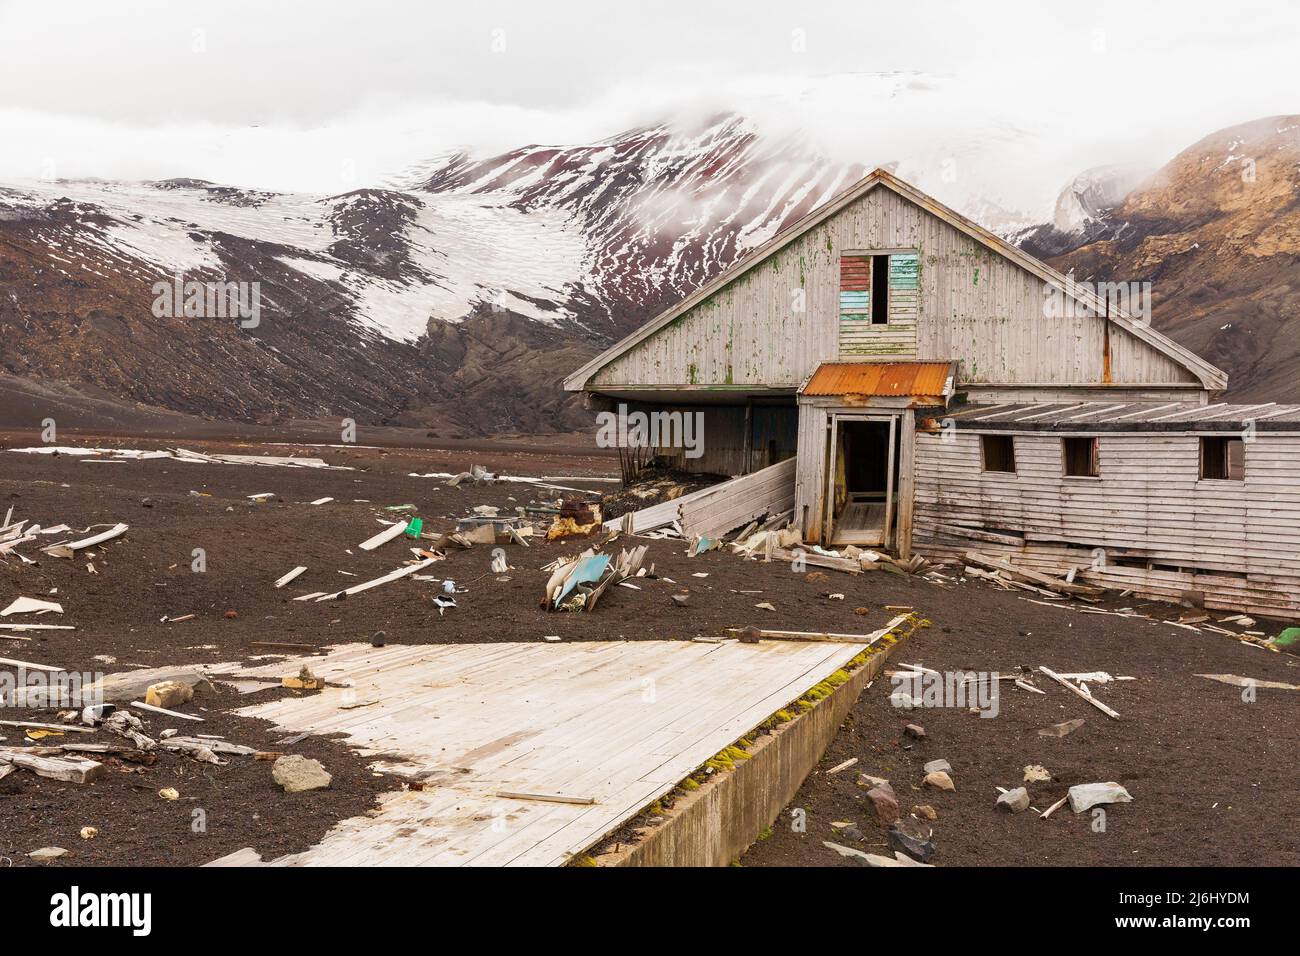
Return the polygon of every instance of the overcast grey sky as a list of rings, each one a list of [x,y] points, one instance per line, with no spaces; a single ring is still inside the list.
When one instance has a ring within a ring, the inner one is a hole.
[[[95,0],[0,1],[0,180],[56,175],[137,178],[190,175],[243,185],[328,192],[379,179],[401,167],[458,146],[487,152],[532,142],[579,143],[643,123],[723,109],[744,113],[777,133],[799,129],[832,154],[874,165],[909,152],[973,149],[1002,167],[1024,164],[1026,183],[1045,184],[1101,162],[1156,162],[1220,127],[1270,114],[1300,112],[1300,3],[1278,2],[874,2],[620,3],[610,2],[295,2]],[[908,74],[901,83],[872,75],[896,71]]]

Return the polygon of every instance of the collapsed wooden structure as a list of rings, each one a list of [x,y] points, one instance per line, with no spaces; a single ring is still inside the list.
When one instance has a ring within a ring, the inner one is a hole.
[[[793,525],[809,545],[889,548],[899,555],[956,556],[975,546],[1025,566],[1074,571],[1092,583],[1159,596],[1281,616],[1300,610],[1300,407],[1210,403],[1228,385],[1225,373],[1153,329],[1148,315],[1130,313],[1127,297],[1073,281],[883,170],[878,170],[747,255],[725,273],[569,376],[565,388],[586,392],[593,408],[702,415],[702,448],[659,450],[682,470],[758,477],[791,460]],[[733,486],[720,488],[714,497],[754,497],[765,488]],[[664,507],[678,521],[708,495]]]

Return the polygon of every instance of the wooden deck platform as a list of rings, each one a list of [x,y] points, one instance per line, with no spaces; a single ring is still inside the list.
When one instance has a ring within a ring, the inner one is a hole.
[[[342,733],[363,752],[385,757],[376,766],[423,779],[426,789],[389,794],[376,815],[343,821],[310,850],[271,861],[272,865],[560,865],[592,846],[713,756],[853,658],[866,645],[766,641],[758,644],[660,642],[428,645],[382,648],[351,644],[319,656],[236,671],[244,677],[293,675],[302,662],[332,685],[317,695],[279,700],[240,711],[273,721],[289,732]],[[242,852],[216,865],[255,863],[254,855]],[[533,794],[533,799],[500,795]]]

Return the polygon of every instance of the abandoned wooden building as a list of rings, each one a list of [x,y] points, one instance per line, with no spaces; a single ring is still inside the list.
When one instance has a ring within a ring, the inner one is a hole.
[[[1198,590],[1208,606],[1277,614],[1300,611],[1300,406],[1232,405],[1213,401],[1228,385],[1225,373],[1152,328],[1149,321],[1070,279],[879,168],[742,259],[731,269],[574,372],[564,384],[599,408],[700,414],[703,442],[694,456],[667,446],[659,451],[681,469],[740,476],[795,456],[794,520],[808,544],[860,544],[934,556],[958,556],[971,548],[1007,556],[1026,566],[1071,567],[1100,583],[1166,598]]]

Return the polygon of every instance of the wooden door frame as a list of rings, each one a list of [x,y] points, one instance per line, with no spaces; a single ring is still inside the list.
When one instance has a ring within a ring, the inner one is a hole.
[[[898,538],[895,526],[895,497],[903,483],[901,463],[896,458],[896,446],[901,447],[907,430],[904,426],[904,415],[902,411],[827,411],[828,450],[823,513],[822,517],[823,541],[829,546],[834,546],[834,501],[835,479],[838,451],[838,431],[840,422],[867,421],[888,422],[886,487],[884,533],[881,547],[888,549]],[[898,481],[895,481],[895,464],[900,464]],[[907,543],[910,550],[910,533]]]

